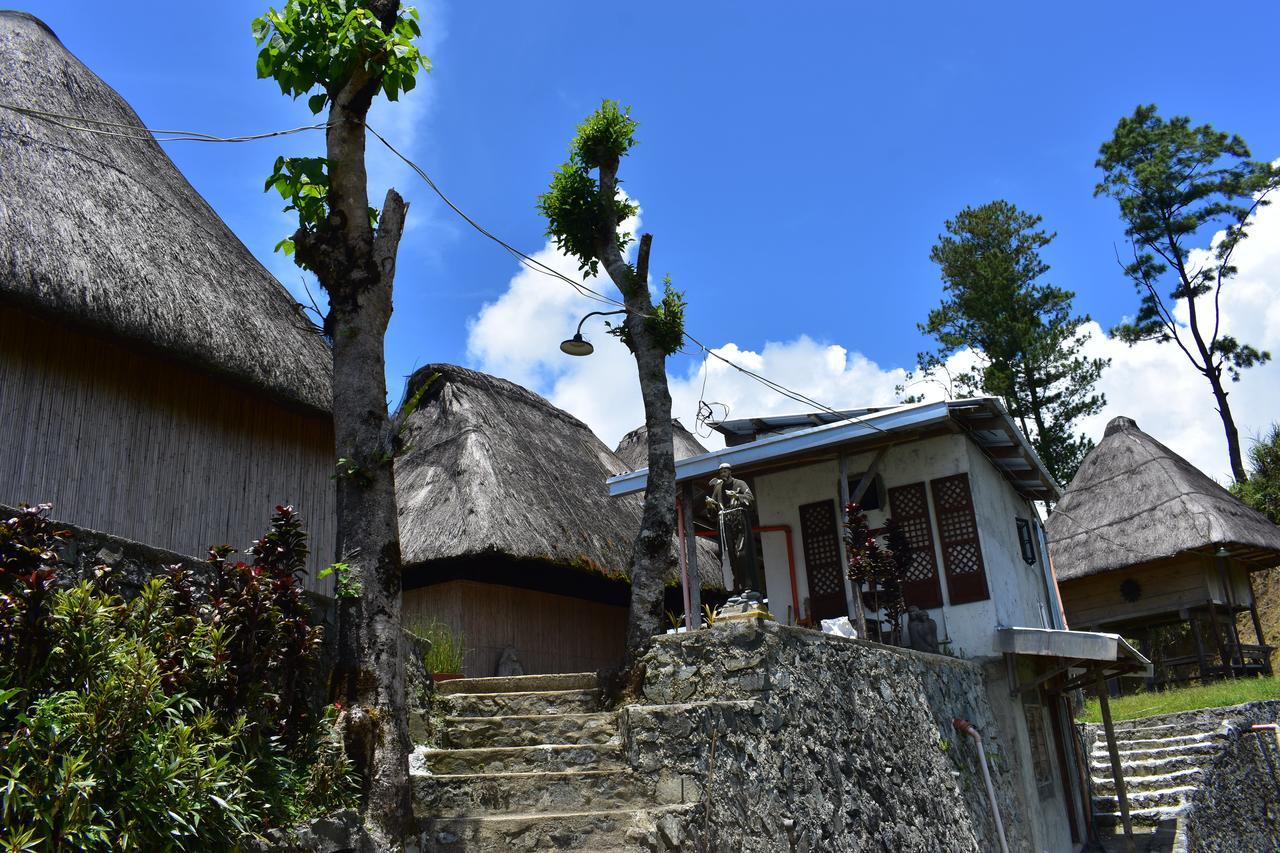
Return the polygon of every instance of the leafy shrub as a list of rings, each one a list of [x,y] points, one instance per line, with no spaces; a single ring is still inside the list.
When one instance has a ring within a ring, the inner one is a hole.
[[[0,850],[230,850],[243,835],[350,804],[354,791],[344,753],[332,734],[331,717],[317,721],[305,702],[305,686],[317,659],[320,630],[309,625],[299,577],[306,554],[305,535],[292,508],[278,508],[269,533],[249,550],[253,563],[229,562],[230,549],[212,549],[216,580],[211,591],[200,588],[179,568],[149,582],[127,603],[110,592],[110,572],[57,588],[57,544],[64,534],[47,521],[48,505],[26,509],[0,525]]]

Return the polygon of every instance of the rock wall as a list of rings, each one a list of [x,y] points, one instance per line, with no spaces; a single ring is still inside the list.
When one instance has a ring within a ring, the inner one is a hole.
[[[807,630],[751,621],[716,624],[710,631],[661,637],[645,660],[644,703],[623,709],[623,740],[632,769],[653,777],[663,803],[699,803],[659,826],[665,842],[672,848],[703,851],[989,851],[1000,849],[972,739],[956,734],[952,718],[966,718],[983,732],[1010,850],[1032,847],[1004,738],[996,726],[981,667],[975,663],[825,635]]]
[[[1252,703],[1225,709],[1209,709],[1226,722],[1227,739],[1223,750],[1206,771],[1203,782],[1195,793],[1185,822],[1188,851],[1206,851],[1280,850],[1280,751],[1273,732],[1253,733],[1250,726],[1255,723],[1276,723],[1280,717],[1280,701]]]

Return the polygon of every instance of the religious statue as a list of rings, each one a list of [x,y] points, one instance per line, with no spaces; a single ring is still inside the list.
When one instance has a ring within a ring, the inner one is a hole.
[[[907,607],[908,615],[908,623],[907,630],[909,647],[913,650],[935,654],[939,653],[939,646],[937,624],[926,611],[914,605]]]
[[[727,562],[732,576],[735,598],[757,602],[761,600],[762,585],[757,566],[749,507],[755,499],[747,483],[734,477],[731,465],[724,463],[719,466],[717,476],[710,481],[711,492],[705,501],[709,514],[718,518],[722,559]]]

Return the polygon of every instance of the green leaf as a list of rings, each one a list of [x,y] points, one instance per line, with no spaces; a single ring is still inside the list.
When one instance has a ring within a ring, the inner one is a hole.
[[[308,105],[313,114],[318,114],[325,108],[328,98],[327,94],[321,93],[310,97],[308,101]]]

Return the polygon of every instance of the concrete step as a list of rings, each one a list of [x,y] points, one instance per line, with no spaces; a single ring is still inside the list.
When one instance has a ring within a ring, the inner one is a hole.
[[[1174,807],[1159,807],[1130,810],[1130,818],[1135,831],[1141,829],[1148,832],[1156,830],[1164,823],[1175,821],[1185,809],[1185,805]],[[1101,832],[1123,832],[1123,826],[1119,812],[1095,812],[1096,824]]]
[[[499,693],[513,693],[594,689],[598,687],[597,676],[593,673],[563,673],[534,675],[455,679],[442,682],[437,685],[437,694],[441,696],[450,696],[460,694]]]
[[[556,850],[645,853],[652,850],[665,851],[681,850],[684,840],[677,825],[687,806],[650,809],[591,811],[481,816],[427,818],[421,826],[420,839],[422,853],[455,853],[479,851],[502,851],[509,853]]]
[[[431,775],[414,775],[411,779],[414,791],[415,812],[422,816],[450,816],[621,810],[635,810],[653,802],[652,784],[644,782],[628,770],[614,769],[508,773]]]
[[[419,748],[411,757],[411,768],[416,772],[427,772],[435,774],[471,774],[623,769],[623,761],[620,743],[601,743],[448,749]]]
[[[1117,740],[1117,748],[1123,752],[1144,749],[1181,746],[1204,743],[1221,743],[1224,737],[1215,732],[1162,737],[1151,737]],[[1108,748],[1105,740],[1100,740],[1094,743],[1092,751],[1094,757],[1100,757],[1108,754]]]
[[[1150,758],[1122,760],[1123,773],[1126,779],[1145,776],[1171,773],[1179,770],[1202,768],[1212,762],[1214,752],[1188,752]],[[1111,776],[1111,769],[1109,761],[1090,760],[1090,775],[1095,778]]]
[[[442,696],[441,701],[448,716],[465,717],[533,715],[559,713],[586,713],[598,711],[602,708],[599,689],[564,690],[494,693],[461,693]]]
[[[1120,749],[1119,754],[1122,764],[1127,765],[1131,762],[1142,761],[1179,756],[1211,756],[1216,754],[1220,748],[1219,743],[1212,741],[1201,742],[1172,746],[1162,746],[1140,747],[1129,749]],[[1109,754],[1105,752],[1100,754],[1095,751],[1091,757],[1094,762],[1109,762]]]
[[[597,712],[595,713],[492,717],[447,717],[444,723],[444,738],[446,747],[459,749],[570,744],[601,744],[617,738],[617,712]]]
[[[1135,776],[1125,773],[1126,789],[1130,792],[1166,789],[1189,785],[1196,786],[1204,773],[1203,768],[1192,767],[1170,772]],[[1093,789],[1101,795],[1114,795],[1114,782],[1109,773],[1109,765],[1105,765],[1108,771],[1101,775],[1092,776]]]
[[[1126,790],[1130,811],[1166,807],[1179,807],[1188,802],[1196,789],[1194,785],[1150,790]],[[1118,812],[1118,798],[1113,794],[1093,797],[1093,806],[1095,813]]]

